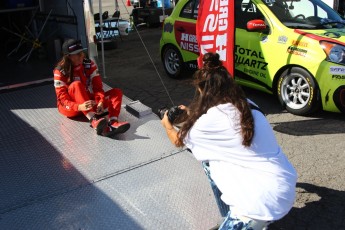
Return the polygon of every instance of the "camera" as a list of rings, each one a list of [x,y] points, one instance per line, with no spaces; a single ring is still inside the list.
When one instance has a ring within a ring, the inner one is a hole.
[[[158,117],[159,115],[160,119],[163,119],[165,112],[168,111],[167,114],[169,122],[173,124],[181,114],[183,114],[185,111],[181,109],[177,106],[174,106],[169,109],[166,107],[160,108],[158,111]]]

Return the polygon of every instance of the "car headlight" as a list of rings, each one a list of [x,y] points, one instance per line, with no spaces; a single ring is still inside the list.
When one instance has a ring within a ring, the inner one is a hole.
[[[323,41],[321,41],[320,44],[327,56],[326,60],[335,63],[345,65],[345,46],[344,46],[334,43]]]

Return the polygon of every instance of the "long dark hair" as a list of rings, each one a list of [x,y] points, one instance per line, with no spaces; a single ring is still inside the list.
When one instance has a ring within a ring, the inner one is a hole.
[[[178,133],[178,137],[177,146],[184,146],[183,141],[194,124],[200,116],[204,114],[212,107],[226,103],[232,103],[239,111],[241,113],[240,118],[241,131],[243,139],[242,144],[245,146],[250,146],[254,133],[254,122],[250,107],[243,91],[235,82],[221,62],[217,53],[206,53],[203,58],[204,66],[194,74],[194,85],[196,89],[195,97],[194,98],[189,106],[189,113]]]
[[[63,55],[62,59],[58,62],[56,66],[60,68],[64,73],[65,75],[68,79],[68,83],[71,83],[73,80],[73,66],[72,62],[69,57],[68,55]]]

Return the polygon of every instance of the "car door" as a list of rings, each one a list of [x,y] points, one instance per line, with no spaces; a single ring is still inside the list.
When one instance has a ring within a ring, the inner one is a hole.
[[[235,17],[236,28],[235,39],[235,54],[234,58],[235,64],[235,80],[245,85],[267,91],[271,91],[272,83],[271,76],[269,70],[269,64],[267,60],[267,52],[273,52],[268,50],[271,42],[270,34],[261,32],[251,32],[247,30],[247,24],[249,20],[259,19],[263,20],[267,23],[265,17],[251,0],[235,1],[235,8],[236,12]]]
[[[176,19],[174,24],[175,38],[180,50],[182,58],[183,58],[184,62],[188,62],[194,59],[199,54],[199,50],[196,37],[196,21],[198,12],[199,0],[190,0],[185,4],[180,13],[178,18]]]

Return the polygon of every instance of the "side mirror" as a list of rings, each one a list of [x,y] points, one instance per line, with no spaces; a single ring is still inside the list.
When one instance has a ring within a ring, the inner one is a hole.
[[[247,29],[248,31],[259,32],[265,32],[267,29],[267,27],[264,21],[260,19],[254,19],[256,20],[251,20],[247,22]]]

